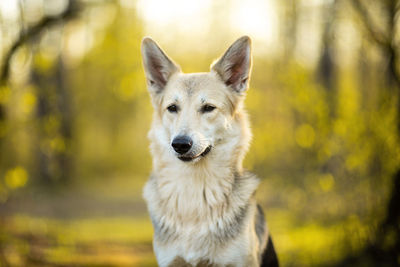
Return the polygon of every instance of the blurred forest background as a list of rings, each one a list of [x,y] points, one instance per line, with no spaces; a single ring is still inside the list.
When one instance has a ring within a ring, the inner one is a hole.
[[[244,165],[263,179],[256,196],[265,209],[279,258],[283,266],[400,266],[400,63],[399,0],[248,0],[159,1],[153,0],[0,0],[0,10],[0,266],[156,266],[151,244],[152,230],[141,194],[142,187],[152,169],[146,136],[150,123],[152,111],[141,64],[140,43],[143,36],[151,35],[186,72],[209,70],[210,63],[224,52],[233,41],[245,33],[253,39],[254,63],[251,84],[246,102],[252,123],[254,139]]]

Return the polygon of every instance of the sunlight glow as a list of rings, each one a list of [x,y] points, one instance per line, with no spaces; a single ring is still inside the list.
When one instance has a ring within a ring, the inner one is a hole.
[[[151,0],[138,0],[137,5],[139,15],[144,19],[146,31],[146,35],[150,35],[155,37],[159,40],[172,39],[172,43],[178,38],[182,41],[186,41],[195,45],[194,39],[199,41],[202,39],[206,41],[211,37],[224,40],[230,38],[234,39],[241,35],[249,35],[256,42],[260,44],[259,52],[263,49],[270,49],[276,39],[277,23],[278,23],[275,4],[275,0],[250,0],[245,2],[238,0],[234,0],[223,2],[214,2],[210,0],[173,0],[169,1]]]
[[[187,22],[193,21],[201,10],[209,6],[210,2],[209,0],[198,1],[172,0],[167,1],[151,0],[138,0],[138,8],[140,12],[144,17],[147,21],[161,25],[167,23],[179,20],[187,20]]]
[[[15,20],[17,19],[19,15],[18,6],[18,1],[16,0],[2,0],[4,1],[0,1],[0,11],[2,18],[4,18],[10,20]]]
[[[272,5],[271,1],[255,0],[248,0],[245,4],[241,1],[235,2],[231,15],[230,21],[234,29],[238,31],[242,34],[250,35],[254,37],[263,41],[269,42],[273,39],[274,35],[274,31],[276,24],[277,19],[273,14],[274,7]]]

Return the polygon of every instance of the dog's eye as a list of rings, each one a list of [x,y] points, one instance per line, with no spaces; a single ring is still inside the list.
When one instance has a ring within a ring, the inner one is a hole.
[[[177,113],[178,109],[178,107],[174,104],[169,106],[168,105],[167,110],[171,113]]]
[[[203,113],[212,112],[216,107],[211,105],[205,104],[207,105],[202,106],[201,111]]]

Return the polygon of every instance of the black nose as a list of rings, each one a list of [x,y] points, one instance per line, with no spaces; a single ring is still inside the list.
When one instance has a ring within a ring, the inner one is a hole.
[[[171,144],[175,151],[180,154],[183,154],[187,152],[191,149],[192,145],[192,140],[190,137],[186,136],[177,136],[172,142],[172,144]]]

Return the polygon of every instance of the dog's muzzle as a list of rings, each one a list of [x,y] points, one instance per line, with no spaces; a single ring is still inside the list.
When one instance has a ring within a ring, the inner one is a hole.
[[[190,156],[184,155],[178,156],[179,159],[183,161],[187,162],[191,161],[200,157],[205,157],[211,150],[212,146],[210,144],[203,152],[199,154],[194,156]]]
[[[171,145],[175,151],[179,154],[178,157],[181,160],[186,162],[191,161],[197,158],[206,156],[211,150],[212,146],[210,145],[205,148],[201,153],[195,155],[188,153],[191,149],[193,145],[193,141],[190,137],[186,136],[177,136],[177,137],[173,139]]]

